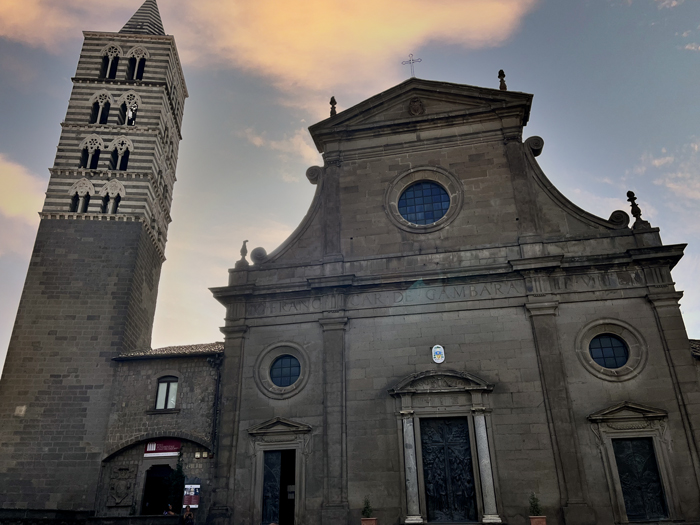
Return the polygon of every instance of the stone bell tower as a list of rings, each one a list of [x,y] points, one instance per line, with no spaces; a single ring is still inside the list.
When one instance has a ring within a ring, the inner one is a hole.
[[[48,187],[37,236],[0,383],[0,491],[3,495],[3,509],[26,509],[24,515],[92,511],[110,409],[115,356],[149,347],[160,273],[166,244],[184,104],[187,91],[174,38],[165,34],[156,0],[147,0],[119,32],[84,32],[84,42]]]

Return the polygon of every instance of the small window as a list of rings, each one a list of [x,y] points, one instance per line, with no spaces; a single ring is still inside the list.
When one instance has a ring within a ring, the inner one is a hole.
[[[159,379],[156,403],[156,410],[174,409],[176,405],[178,382],[178,378],[173,376],[167,376]]]
[[[619,368],[625,365],[629,358],[629,351],[627,345],[624,340],[617,336],[612,334],[600,334],[592,339],[589,346],[589,351],[592,359],[599,365],[608,369],[614,369]]]
[[[440,185],[433,182],[424,181],[413,184],[406,189],[399,199],[398,204],[398,208],[399,212],[404,219],[413,224],[420,225],[427,225],[435,223],[446,214],[450,206],[450,198],[447,192]]]
[[[301,369],[299,361],[294,357],[290,355],[282,355],[274,361],[270,369],[270,377],[273,383],[279,387],[286,387],[294,384],[298,379],[300,377]]]

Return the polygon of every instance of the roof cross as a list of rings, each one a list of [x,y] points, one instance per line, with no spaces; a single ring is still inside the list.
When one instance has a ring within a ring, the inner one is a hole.
[[[410,64],[411,70],[411,77],[415,77],[414,70],[414,63],[418,63],[422,61],[421,57],[416,59],[413,58],[413,54],[409,54],[409,60],[407,61],[403,61],[401,65],[405,65]]]

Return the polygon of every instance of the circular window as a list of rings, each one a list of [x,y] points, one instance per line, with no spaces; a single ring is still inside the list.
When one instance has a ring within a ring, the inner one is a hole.
[[[461,210],[464,199],[464,194],[462,184],[453,174],[441,168],[432,166],[425,166],[412,168],[396,176],[389,184],[385,194],[384,209],[390,221],[400,229],[413,233],[429,233],[437,231],[454,221]]]
[[[257,358],[254,367],[254,379],[258,387],[263,394],[273,399],[288,399],[303,390],[309,378],[311,366],[307,353],[302,346],[292,342],[285,341],[275,343],[263,349]]]
[[[450,198],[447,192],[438,184],[428,181],[422,181],[409,186],[403,193],[399,199],[398,204],[398,210],[402,217],[412,224],[423,225],[433,224],[443,217],[448,211],[450,204]]]
[[[299,379],[301,368],[299,361],[294,357],[290,355],[284,355],[277,358],[273,363],[270,369],[270,378],[275,385],[279,387],[287,387],[294,384]]]
[[[598,378],[609,381],[627,381],[639,375],[643,370],[647,360],[648,352],[647,346],[641,334],[632,326],[618,319],[607,318],[594,321],[585,326],[578,334],[575,342],[576,354],[580,362],[587,371]]]
[[[627,363],[629,356],[628,348],[625,342],[620,338],[611,334],[601,334],[593,338],[589,345],[589,351],[592,358],[597,364],[605,368],[612,369],[616,369],[622,367]]]

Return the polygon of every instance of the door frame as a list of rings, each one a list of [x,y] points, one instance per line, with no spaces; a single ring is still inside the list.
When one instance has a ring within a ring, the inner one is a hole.
[[[612,439],[652,438],[653,446],[668,511],[668,521],[683,520],[678,491],[676,491],[670,460],[671,445],[668,433],[668,414],[663,410],[630,402],[624,402],[593,414],[587,418],[592,423],[591,429],[595,435],[603,462],[615,523],[626,524],[630,522],[627,516],[622,488],[619,479],[619,474],[612,444]]]
[[[294,422],[280,418],[276,418],[248,430],[252,452],[253,474],[253,488],[251,502],[251,515],[253,519],[253,525],[260,525],[262,517],[262,505],[264,474],[264,452],[271,451],[295,450],[295,498],[294,525],[302,525],[305,513],[305,474],[306,458],[309,453],[309,447],[311,436],[311,426]]]
[[[421,516],[425,523],[440,523],[438,522],[430,522],[428,516],[426,490],[424,476],[420,419],[431,419],[464,418],[468,423],[469,441],[473,480],[475,487],[475,493],[477,517],[477,521],[473,522],[462,522],[465,523],[481,523],[483,515],[483,510],[480,473],[478,467],[478,458],[476,452],[476,438],[474,430],[474,423],[471,411],[457,411],[448,413],[438,413],[422,414],[418,417],[414,417],[414,428],[417,462],[419,499],[421,511]]]

